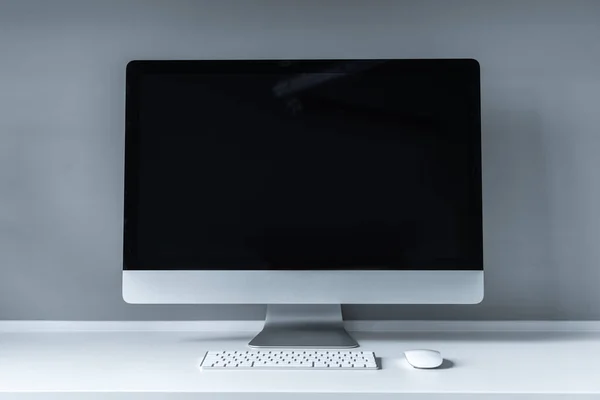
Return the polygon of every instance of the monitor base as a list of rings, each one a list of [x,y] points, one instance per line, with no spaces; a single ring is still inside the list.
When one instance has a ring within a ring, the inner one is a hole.
[[[326,349],[349,348],[354,348],[360,345],[345,331],[340,304],[327,304],[325,305],[268,305],[265,323],[263,330],[249,342],[249,347],[256,348],[322,348]]]

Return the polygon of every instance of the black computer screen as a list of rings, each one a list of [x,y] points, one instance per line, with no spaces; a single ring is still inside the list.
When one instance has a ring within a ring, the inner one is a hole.
[[[134,61],[127,68],[124,268],[134,270],[268,270],[277,269],[482,270],[482,239],[479,65],[473,60],[308,60],[302,61]]]

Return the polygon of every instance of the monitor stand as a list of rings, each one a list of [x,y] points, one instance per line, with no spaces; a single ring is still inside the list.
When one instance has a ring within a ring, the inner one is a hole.
[[[250,341],[249,346],[253,348],[354,348],[360,345],[345,331],[340,304],[328,304],[326,305],[268,305],[265,323],[262,331]]]

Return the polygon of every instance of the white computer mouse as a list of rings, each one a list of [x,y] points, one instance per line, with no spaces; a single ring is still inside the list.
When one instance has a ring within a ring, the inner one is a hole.
[[[442,355],[438,351],[432,350],[420,349],[415,350],[409,350],[404,352],[406,359],[409,364],[415,368],[424,369],[430,369],[439,367],[443,361]]]

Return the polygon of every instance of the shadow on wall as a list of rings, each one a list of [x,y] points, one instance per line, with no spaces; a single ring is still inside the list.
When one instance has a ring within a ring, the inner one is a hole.
[[[350,332],[353,337],[361,343],[371,341],[381,342],[388,341],[397,343],[408,342],[415,342],[414,346],[421,346],[433,342],[459,342],[476,343],[499,342],[514,342],[518,343],[531,342],[535,343],[544,342],[558,342],[572,341],[576,342],[589,341],[597,343],[598,339],[597,333],[589,332],[544,332],[542,331],[518,332],[420,332]]]

